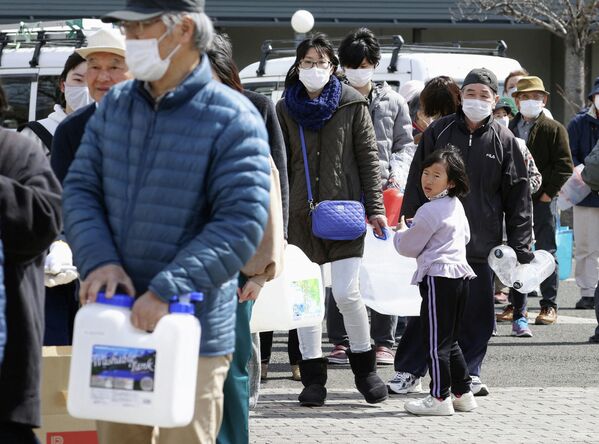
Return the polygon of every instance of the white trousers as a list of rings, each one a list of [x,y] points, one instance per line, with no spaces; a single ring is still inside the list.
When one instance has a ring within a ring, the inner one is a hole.
[[[599,208],[591,207],[574,206],[574,224],[575,250],[575,277],[577,286],[580,288],[580,293],[582,297],[594,297],[594,292],[598,282],[599,276]]]
[[[331,262],[331,278],[332,292],[344,322],[345,328],[349,336],[350,350],[357,353],[371,350],[369,325],[367,312],[359,291],[359,274],[361,258],[349,258]],[[298,334],[300,351],[304,360],[322,357],[322,324],[310,327],[298,328]]]

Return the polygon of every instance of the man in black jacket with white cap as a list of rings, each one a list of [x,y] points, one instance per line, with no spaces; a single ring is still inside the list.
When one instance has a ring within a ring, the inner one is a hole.
[[[411,165],[402,208],[402,215],[410,219],[426,200],[420,183],[421,163],[431,152],[449,145],[456,146],[462,154],[470,181],[470,194],[462,200],[470,226],[471,238],[467,246],[467,259],[478,277],[470,281],[470,295],[465,309],[459,341],[472,378],[472,392],[479,396],[488,394],[488,389],[480,380],[481,366],[494,325],[493,274],[487,262],[488,255],[492,248],[502,243],[502,223],[505,218],[509,246],[514,249],[520,263],[529,263],[534,256],[530,250],[532,238],[532,210],[526,166],[516,140],[512,133],[493,119],[492,111],[498,100],[496,76],[489,69],[473,69],[466,77],[462,86],[462,107],[457,113],[442,118],[436,121],[425,130]],[[388,383],[391,393],[408,393],[420,391],[420,379],[426,372],[426,359],[419,319],[412,317],[398,346],[395,362],[396,375]],[[522,305],[524,300],[515,300],[513,305]]]

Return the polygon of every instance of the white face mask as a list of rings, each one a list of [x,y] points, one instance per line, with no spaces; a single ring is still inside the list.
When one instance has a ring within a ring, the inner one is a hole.
[[[328,68],[324,69],[315,67],[308,69],[299,69],[299,79],[305,87],[309,92],[315,92],[319,91],[329,82],[330,78],[330,73]]]
[[[494,119],[501,125],[505,127],[508,127],[510,121],[508,116],[504,116],[502,117],[498,117]]]
[[[491,115],[492,111],[492,104],[487,101],[475,99],[463,99],[462,109],[467,118],[473,122],[476,123],[480,122]]]
[[[599,95],[595,95],[593,99],[593,102],[595,106],[596,110],[599,110]]]
[[[523,116],[529,118],[534,118],[538,117],[544,108],[544,104],[542,100],[524,100],[520,102],[520,111]]]
[[[64,94],[67,105],[74,111],[75,111],[93,102],[93,100],[89,94],[89,90],[87,86],[71,86],[65,84]]]
[[[428,197],[427,197],[429,201],[430,201],[442,198],[447,196],[449,191],[449,189],[446,189],[434,196]]]
[[[508,97],[512,98],[512,94],[516,92],[517,91],[517,87],[514,87],[510,89],[507,92],[507,97]]]
[[[180,44],[175,47],[165,59],[161,59],[159,49],[159,44],[166,36],[171,31],[168,31],[158,39],[146,39],[136,40],[128,39],[125,41],[126,47],[126,62],[134,78],[144,81],[155,81],[161,79],[165,74],[169,66],[171,58],[180,47]]]
[[[360,88],[366,86],[371,80],[374,73],[374,68],[364,68],[358,69],[344,68],[345,74],[349,82],[353,87]]]

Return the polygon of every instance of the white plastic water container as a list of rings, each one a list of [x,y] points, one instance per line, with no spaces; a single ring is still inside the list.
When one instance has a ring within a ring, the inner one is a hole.
[[[194,414],[197,372],[200,340],[200,325],[194,314],[194,302],[202,299],[201,292],[174,299],[170,305],[170,313],[160,319],[152,333],[142,331],[133,327],[130,321],[131,309],[135,299],[127,295],[116,295],[109,299],[99,292],[96,303],[86,305],[79,310],[75,319],[72,356],[68,389],[67,408],[70,415],[80,418],[163,427],[181,427],[190,424]]]
[[[489,254],[488,259],[489,266],[504,285],[508,287],[512,287],[513,281],[513,273],[514,273],[518,263],[515,251],[510,247],[506,245],[500,245],[493,248]]]
[[[402,256],[394,248],[393,234],[392,230],[385,230],[385,238],[379,238],[375,236],[371,226],[369,226],[366,233],[364,251],[359,276],[361,296],[367,306],[381,314],[405,316],[419,316],[422,299],[417,285],[411,285],[412,278],[417,269],[416,259]]]
[[[287,245],[284,258],[284,269],[280,276],[271,281],[266,283],[254,305],[250,325],[251,332],[257,332],[279,330],[288,330],[320,324],[324,317],[324,294],[323,281],[320,267],[308,259],[301,249],[294,245]]]
[[[526,294],[533,291],[546,279],[552,274],[556,267],[556,263],[554,257],[548,251],[542,250],[537,250],[533,252],[534,254],[534,259],[528,264],[522,264],[517,266],[513,274],[513,282],[512,287],[519,292]]]
[[[580,164],[575,167],[572,174],[564,184],[560,190],[558,195],[557,204],[558,208],[562,211],[564,211],[579,203],[591,193],[591,189],[584,181],[581,175],[584,168],[584,164]]]

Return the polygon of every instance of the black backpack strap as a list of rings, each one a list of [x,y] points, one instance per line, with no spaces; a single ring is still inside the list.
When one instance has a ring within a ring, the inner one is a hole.
[[[40,139],[44,144],[47,148],[49,152],[51,151],[53,136],[42,124],[36,121],[32,121],[24,124],[17,129],[20,133],[24,128],[28,128],[32,130]]]

